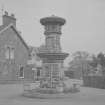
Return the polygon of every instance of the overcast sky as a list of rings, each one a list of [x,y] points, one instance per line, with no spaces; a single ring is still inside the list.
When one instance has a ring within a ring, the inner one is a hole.
[[[4,10],[8,11],[10,13],[8,14],[14,13],[16,18],[17,18],[17,28],[22,32],[22,36],[24,39],[28,44],[29,45],[35,46],[39,46],[44,43],[44,39],[43,30],[44,32],[43,26],[39,23],[40,18],[48,16],[51,16],[52,14],[65,18],[67,22],[66,23],[62,28],[63,28],[62,33],[63,33],[61,37],[61,43],[63,50],[67,52],[72,53],[79,50],[80,51],[87,51],[90,53],[92,53],[105,52],[105,0],[0,0],[1,7],[0,5],[0,7],[1,9],[3,4],[4,6]]]

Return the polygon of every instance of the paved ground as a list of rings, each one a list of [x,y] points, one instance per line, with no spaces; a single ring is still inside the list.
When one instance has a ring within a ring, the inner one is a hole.
[[[100,89],[90,88],[81,87],[81,92],[73,94],[70,94],[68,98],[60,99],[35,99],[24,97],[22,95],[23,90],[23,86],[22,85],[18,85],[18,84],[16,85],[0,85],[0,105],[105,105],[105,91],[104,89]]]

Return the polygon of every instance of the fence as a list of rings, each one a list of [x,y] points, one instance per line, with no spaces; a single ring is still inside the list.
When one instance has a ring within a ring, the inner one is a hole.
[[[105,76],[84,76],[83,78],[83,82],[84,86],[92,87],[97,88],[105,89]]]

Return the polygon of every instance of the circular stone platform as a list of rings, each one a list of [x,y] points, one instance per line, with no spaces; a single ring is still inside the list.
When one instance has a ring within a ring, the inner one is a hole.
[[[23,96],[31,98],[35,98],[48,99],[53,99],[56,98],[54,99],[59,98],[64,98],[65,97],[65,94],[62,93],[58,94],[43,94],[36,92],[27,91],[23,93]],[[67,93],[66,95],[67,96]]]
[[[67,93],[69,94],[65,93],[53,94],[43,94],[36,92],[29,91],[25,91],[23,94],[23,96],[31,98],[35,98],[46,99],[54,99],[61,98],[65,98],[69,97],[72,93]]]
[[[51,99],[62,98],[66,98],[70,96],[71,94],[79,92],[80,90],[76,88],[72,88],[68,90],[61,92],[55,89],[39,88],[35,89],[29,90],[26,90],[24,91],[23,96],[31,98],[36,98],[47,99]]]

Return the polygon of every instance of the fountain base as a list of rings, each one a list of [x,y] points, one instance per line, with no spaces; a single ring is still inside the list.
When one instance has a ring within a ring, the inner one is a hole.
[[[75,86],[77,85],[72,85],[72,87],[67,88],[67,86],[65,85],[61,87],[51,88],[41,88],[39,85],[39,88],[37,84],[36,88],[34,83],[34,86],[32,86],[29,84],[23,86],[28,86],[28,87],[24,89],[24,91],[23,96],[33,98],[49,99],[64,98],[68,97],[72,94],[70,93],[76,93],[80,91],[81,90],[77,87]]]

